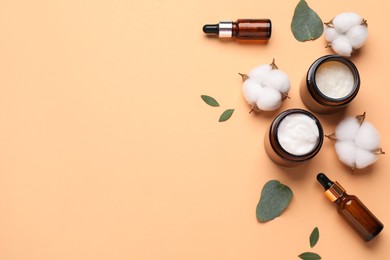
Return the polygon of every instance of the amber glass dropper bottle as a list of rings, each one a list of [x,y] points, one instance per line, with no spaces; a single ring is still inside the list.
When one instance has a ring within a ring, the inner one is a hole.
[[[317,174],[317,179],[321,185],[325,188],[325,194],[331,201],[336,203],[338,212],[344,219],[360,236],[360,237],[366,241],[370,241],[377,235],[380,233],[384,226],[371,212],[356,196],[352,195],[348,195],[343,187],[339,183],[331,181],[325,174],[321,173]]]
[[[245,40],[268,40],[271,36],[272,27],[270,19],[239,19],[236,21],[222,21],[217,24],[207,24],[203,26],[203,32],[209,35],[215,35],[221,38],[235,38]]]

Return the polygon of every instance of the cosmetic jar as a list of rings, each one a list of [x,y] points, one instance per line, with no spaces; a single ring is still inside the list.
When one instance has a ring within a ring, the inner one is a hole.
[[[300,87],[300,94],[303,102],[310,111],[322,114],[328,114],[336,112],[348,105],[356,96],[359,90],[360,84],[360,78],[359,73],[355,65],[347,58],[337,55],[327,55],[316,60],[310,67],[305,78],[304,78]]]
[[[318,119],[311,113],[302,109],[290,109],[281,113],[275,118],[265,134],[265,149],[270,159],[281,166],[290,167],[298,166],[312,159],[320,150],[324,139],[322,126]]]

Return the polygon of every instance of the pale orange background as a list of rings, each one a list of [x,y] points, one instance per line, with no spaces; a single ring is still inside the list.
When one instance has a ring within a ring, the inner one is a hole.
[[[271,162],[264,152],[263,137],[267,127],[277,113],[248,114],[249,108],[242,96],[239,72],[247,72],[253,67],[276,59],[278,66],[289,75],[292,85],[290,96],[279,112],[292,107],[303,107],[298,90],[299,82],[315,59],[330,52],[323,38],[313,42],[298,43],[290,33],[290,24],[296,1],[276,0],[237,1],[203,0],[194,1],[62,0],[53,1],[1,0],[0,7],[0,260],[169,259],[247,259],[298,259],[297,255],[305,251],[315,251],[325,259],[390,259],[389,235],[390,215],[390,166],[389,155],[382,156],[372,169],[352,176],[337,160],[332,143],[326,140],[322,150],[312,162],[297,169],[283,169]],[[389,4],[385,1],[330,0],[308,2],[325,21],[343,11],[356,11],[369,21],[369,38],[361,53],[352,59],[359,69],[362,79],[361,92],[345,113],[350,116],[366,111],[368,120],[375,124],[381,134],[383,148],[390,153],[389,94],[389,71],[390,49]],[[325,197],[314,176],[322,170],[361,199],[385,225],[385,229],[375,241],[366,245],[338,216],[334,207]],[[273,23],[272,39],[266,45],[225,42],[205,37],[201,30],[203,24],[238,18],[271,18]],[[270,179],[278,179],[292,188],[294,196],[289,208],[278,218],[266,224],[257,223],[255,210],[263,185]],[[326,133],[331,133],[342,115],[319,116]],[[308,237],[315,225],[320,229],[320,241],[314,249],[310,249]],[[208,107],[199,97],[203,94],[211,95],[220,102],[221,108]],[[223,124],[218,122],[219,115],[227,108],[237,109],[231,119]]]

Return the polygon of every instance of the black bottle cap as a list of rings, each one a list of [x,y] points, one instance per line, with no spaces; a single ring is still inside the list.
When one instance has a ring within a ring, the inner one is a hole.
[[[218,35],[219,33],[219,24],[207,24],[203,26],[203,32],[207,34],[211,34]]]
[[[324,173],[320,173],[317,175],[317,179],[320,184],[326,189],[324,190],[327,190],[335,183],[329,179]]]

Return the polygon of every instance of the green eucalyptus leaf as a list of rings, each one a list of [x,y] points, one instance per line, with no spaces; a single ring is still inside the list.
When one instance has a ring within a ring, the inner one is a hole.
[[[318,260],[322,258],[317,254],[312,252],[306,252],[301,254],[297,257],[299,257],[303,260]]]
[[[221,115],[219,119],[219,122],[223,122],[228,120],[232,115],[234,111],[234,109],[228,109],[224,111]]]
[[[266,222],[271,220],[279,216],[285,209],[289,204],[293,196],[292,190],[287,186],[283,184],[276,180],[271,180],[265,184],[261,192],[261,197],[256,209],[256,213],[257,219],[261,222]]]
[[[296,40],[303,42],[310,40],[314,40],[318,38],[323,34],[324,28],[323,23],[321,19],[316,12],[315,12],[310,8],[305,0],[300,0],[295,9],[294,14],[291,25],[291,29]]]
[[[318,227],[315,227],[312,232],[310,236],[310,245],[312,249],[315,246],[319,239],[319,232]]]
[[[209,105],[214,107],[218,107],[219,105],[219,104],[213,97],[205,95],[201,95],[201,97],[205,103]]]

